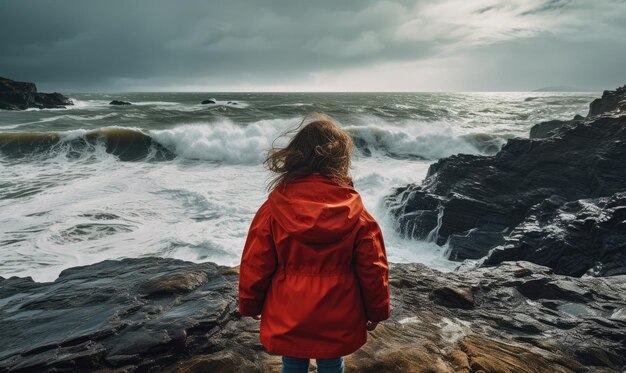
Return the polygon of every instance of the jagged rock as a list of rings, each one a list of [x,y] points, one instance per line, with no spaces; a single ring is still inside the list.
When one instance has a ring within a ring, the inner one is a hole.
[[[386,200],[386,204],[397,222],[396,229],[407,237],[431,240],[440,245],[448,244],[451,260],[479,259],[486,256],[492,248],[504,246],[508,248],[501,260],[530,260],[553,267],[561,274],[582,275],[593,267],[612,268],[591,272],[600,275],[626,273],[624,262],[626,251],[622,236],[611,236],[610,228],[597,230],[571,229],[570,237],[591,245],[572,249],[566,238],[554,234],[552,248],[547,251],[538,247],[543,236],[534,229],[531,209],[539,204],[545,207],[539,213],[545,214],[549,205],[559,206],[566,201],[588,200],[595,204],[598,198],[607,197],[626,190],[626,116],[616,111],[588,118],[576,117],[570,121],[558,121],[544,122],[533,128],[531,139],[513,138],[494,156],[485,156],[461,154],[442,159],[430,166],[426,179],[419,185],[414,184],[396,189]],[[626,98],[626,87],[602,96],[611,102],[606,104],[596,103],[597,109],[594,113],[611,108],[617,96]],[[536,250],[526,248],[525,242],[535,242]],[[573,258],[584,251],[586,257],[579,262]],[[603,238],[613,237],[618,242],[604,242]],[[488,263],[496,262],[501,249]],[[531,237],[521,238],[520,235],[537,235],[536,240]],[[512,245],[510,241],[520,241],[519,246]],[[527,225],[515,229],[528,219]],[[624,205],[619,198],[618,207]]]
[[[42,109],[49,108],[63,108],[73,104],[71,100],[59,93],[39,93],[34,83],[23,82],[19,82],[0,77],[0,109],[9,110],[23,110],[29,108],[38,108]]]
[[[213,99],[207,99],[209,100],[205,100],[200,103],[202,104],[214,104],[217,102]]]
[[[572,120],[554,120],[542,122],[533,126],[530,130],[529,138],[534,139],[545,138],[554,135],[555,131],[561,127],[572,124],[578,122],[583,121],[585,118],[577,114]]]
[[[610,112],[617,110],[623,110],[624,106],[626,106],[626,85],[613,91],[605,90],[603,93],[602,97],[593,101],[590,105],[588,116],[589,117],[600,115],[605,113]]]
[[[133,105],[130,102],[126,101],[116,100],[114,100],[110,102],[109,105]]]
[[[505,243],[491,251],[483,264],[492,265],[508,260],[525,260],[551,267],[558,273],[580,276],[586,273],[598,276],[607,276],[621,274],[626,274],[626,192],[619,192],[610,197],[566,202],[562,199],[557,199],[538,204],[532,208],[522,223],[517,226],[505,239]]]
[[[0,372],[117,371],[207,372],[280,372],[280,357],[267,354],[258,341],[259,322],[249,318],[241,318],[237,311],[237,269],[207,263],[197,264],[170,259],[144,258],[111,261],[65,270],[53,283],[37,283],[28,278],[0,279]],[[371,333],[365,346],[345,359],[347,371],[368,372],[621,372],[626,365],[626,276],[573,278],[554,274],[550,269],[527,262],[505,262],[495,267],[442,273],[419,264],[391,264],[390,273],[392,316]],[[465,302],[473,307],[455,307],[441,299]],[[523,270],[525,277],[516,277]]]

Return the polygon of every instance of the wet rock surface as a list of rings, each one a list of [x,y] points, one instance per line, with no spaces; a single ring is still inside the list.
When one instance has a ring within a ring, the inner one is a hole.
[[[579,200],[567,202],[557,197],[549,199],[533,207],[527,216],[505,239],[504,244],[492,250],[484,261],[483,265],[492,265],[508,260],[524,260],[548,266],[554,269],[556,273],[563,273],[580,276],[586,273],[597,276],[607,276],[626,273],[626,192],[620,192],[609,197],[585,200]]]
[[[553,210],[567,202],[584,206],[591,204],[602,210],[605,199],[626,191],[626,113],[620,110],[621,103],[626,100],[626,86],[613,91],[606,91],[601,98],[591,104],[590,115],[586,118],[578,116],[569,121],[553,121],[541,123],[533,128],[529,139],[513,138],[494,156],[486,156],[461,154],[442,159],[432,165],[423,183],[410,185],[396,189],[385,201],[397,221],[397,229],[406,236],[418,239],[435,241],[439,245],[448,244],[451,260],[481,259],[498,246],[498,253],[485,262],[493,264],[503,260],[528,260],[553,267],[558,273],[579,276],[587,272],[598,275],[625,274],[626,242],[623,235],[616,234],[614,230],[624,226],[626,220],[621,211],[625,206],[623,198],[617,197],[611,209],[590,218],[601,220],[610,215],[611,223],[602,223],[585,220],[584,213],[574,220],[583,219],[582,227],[573,227],[581,222],[557,222],[557,216],[552,217],[553,225],[546,221]],[[548,236],[550,249],[546,250],[541,241]],[[584,259],[577,263],[574,257],[584,252]],[[584,242],[585,247],[578,243],[571,244],[571,240]],[[558,232],[548,231],[558,227]],[[565,209],[577,209],[569,205]]]
[[[614,111],[626,111],[626,84],[625,86],[618,88],[615,90],[608,90],[604,91],[602,97],[594,100],[590,105],[590,109],[588,115],[590,117],[605,114],[603,113]]]
[[[61,371],[174,372],[279,372],[280,357],[267,354],[258,341],[259,321],[240,317],[237,311],[237,269],[207,263],[197,264],[170,259],[143,258],[103,262],[89,266],[67,269],[54,283],[36,283],[27,278],[0,279],[0,372],[57,372]],[[626,276],[573,278],[553,274],[551,269],[526,262],[506,262],[494,267],[448,273],[442,273],[419,264],[391,264],[392,317],[371,333],[365,346],[345,359],[347,372],[619,372],[626,368]]]
[[[42,109],[51,108],[64,108],[73,104],[71,100],[59,93],[44,93],[38,92],[35,83],[19,82],[0,77],[0,109],[9,110],[22,110],[30,108],[38,108]]]

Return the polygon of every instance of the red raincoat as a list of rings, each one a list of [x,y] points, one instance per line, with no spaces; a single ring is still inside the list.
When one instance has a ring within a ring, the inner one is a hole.
[[[378,224],[364,208],[359,194],[351,186],[339,186],[326,176],[312,175],[290,182],[286,188],[277,187],[258,211],[251,225],[241,260],[239,280],[239,312],[245,316],[261,315],[260,341],[270,353],[306,358],[334,358],[352,353],[367,341],[366,320],[378,322],[387,319],[390,314],[387,259],[382,235]]]

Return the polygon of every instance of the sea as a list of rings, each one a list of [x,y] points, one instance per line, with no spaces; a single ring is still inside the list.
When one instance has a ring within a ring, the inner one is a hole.
[[[63,269],[111,259],[156,256],[199,262],[212,261],[222,265],[238,265],[251,219],[268,194],[266,187],[272,175],[262,165],[268,149],[286,144],[289,132],[311,113],[322,112],[337,120],[351,135],[356,145],[351,174],[366,207],[382,226],[388,258],[392,262],[418,262],[447,272],[460,263],[447,260],[445,246],[400,237],[383,201],[397,187],[424,180],[430,163],[458,153],[493,155],[512,137],[528,137],[530,126],[549,119],[570,119],[576,114],[586,115],[590,101],[600,93],[496,92],[486,93],[68,93],[75,104],[65,109],[30,109],[23,111],[0,111],[0,277],[30,276],[37,281],[54,281]],[[108,105],[113,99],[132,102],[127,106]],[[215,104],[200,104],[210,98]]]

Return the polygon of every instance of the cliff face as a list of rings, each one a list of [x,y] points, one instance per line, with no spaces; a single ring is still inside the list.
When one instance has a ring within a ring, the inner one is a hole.
[[[73,104],[71,100],[59,93],[39,93],[34,83],[23,82],[19,82],[0,77],[0,109],[9,110],[23,110],[29,108],[38,108],[42,109],[49,108],[63,108]]]
[[[440,245],[448,244],[452,260],[477,259],[486,257],[494,247],[497,254],[491,255],[485,264],[492,264],[505,260],[528,260],[553,268],[557,273],[578,276],[585,274],[602,275],[626,274],[626,237],[622,233],[626,220],[623,194],[626,190],[626,116],[626,86],[613,91],[605,91],[603,98],[593,101],[588,118],[577,116],[569,121],[553,121],[541,123],[532,128],[530,139],[512,138],[495,156],[457,155],[440,160],[432,165],[424,182],[399,188],[385,200],[397,220],[397,229],[405,235],[419,239],[432,239]],[[603,208],[609,198],[612,202],[607,210]]]
[[[67,269],[54,283],[36,283],[27,278],[0,279],[0,372],[118,371],[199,372],[279,372],[281,357],[268,355],[258,341],[259,321],[240,317],[237,311],[237,269],[208,263],[198,264],[169,259],[145,258],[102,262],[94,265]],[[363,348],[346,358],[347,371],[380,372],[618,372],[626,367],[626,277],[594,278],[576,278],[554,275],[550,269],[526,262],[505,262],[496,267],[463,272],[442,273],[418,264],[392,264],[391,269],[392,318],[379,325]]]

